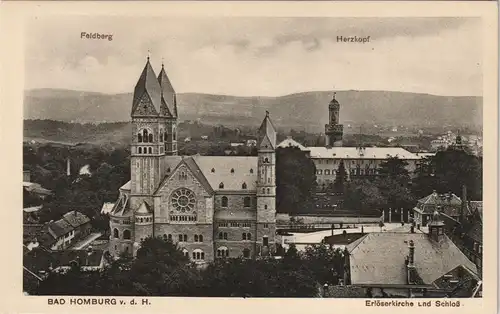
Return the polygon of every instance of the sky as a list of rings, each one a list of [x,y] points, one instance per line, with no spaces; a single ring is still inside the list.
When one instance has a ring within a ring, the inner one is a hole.
[[[165,18],[73,16],[69,17],[43,17],[33,18],[27,25],[25,57],[25,89],[56,88],[98,92],[114,94],[132,92],[148,56],[158,75],[162,62],[177,93],[191,92],[247,96],[278,96],[300,92],[324,90],[381,90],[426,93],[438,95],[461,96],[482,96],[482,59],[481,20],[476,18],[353,18],[209,17],[175,17]],[[111,34],[112,40],[81,39],[81,32]],[[337,42],[337,36],[371,37],[368,43]]]

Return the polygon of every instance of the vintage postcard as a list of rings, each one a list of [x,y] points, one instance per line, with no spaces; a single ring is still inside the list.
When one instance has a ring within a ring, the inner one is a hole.
[[[8,3],[1,6],[2,26],[13,30],[2,37],[2,140],[7,151],[23,151],[6,157],[8,183],[2,182],[8,209],[4,212],[11,256],[5,265],[6,312],[161,312],[190,313],[199,310],[321,312],[352,308],[363,311],[493,312],[496,308],[497,262],[497,19],[494,3],[231,3],[148,2],[110,3]]]

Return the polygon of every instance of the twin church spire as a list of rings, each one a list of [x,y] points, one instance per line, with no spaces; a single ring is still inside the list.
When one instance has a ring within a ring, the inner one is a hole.
[[[167,75],[163,64],[159,75],[157,77],[151,65],[149,55],[146,64],[139,78],[134,90],[132,110],[132,116],[160,116],[170,118],[177,118],[177,104],[175,91]]]

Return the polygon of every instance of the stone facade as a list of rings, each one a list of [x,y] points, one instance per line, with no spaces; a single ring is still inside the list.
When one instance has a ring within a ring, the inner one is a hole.
[[[276,213],[275,206],[275,162],[276,132],[267,114],[259,130],[258,145],[258,157],[230,157],[177,156],[177,110],[172,87],[159,84],[170,84],[163,67],[158,81],[148,61],[134,91],[134,102],[132,106],[131,181],[120,188],[120,196],[110,214],[110,253],[116,257],[123,252],[135,254],[142,240],[149,236],[163,236],[175,243],[194,262],[210,261],[220,257],[254,257],[271,254],[274,249]]]

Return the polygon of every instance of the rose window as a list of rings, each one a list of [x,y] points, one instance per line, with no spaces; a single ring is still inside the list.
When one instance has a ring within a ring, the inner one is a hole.
[[[187,189],[183,188],[182,188],[175,191],[174,192],[171,199],[171,203],[174,209],[181,212],[189,212],[193,210],[196,202],[195,197],[193,192]]]

